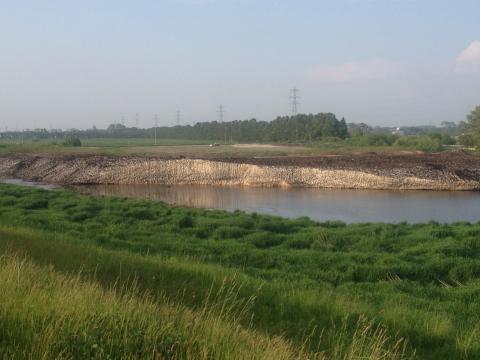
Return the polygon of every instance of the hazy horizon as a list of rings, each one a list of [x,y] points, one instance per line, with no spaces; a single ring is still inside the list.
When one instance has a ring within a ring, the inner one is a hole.
[[[223,104],[226,110],[225,121],[250,119],[271,120],[278,116],[290,114],[289,90],[295,86],[301,89],[299,113],[331,112],[350,122],[363,122],[373,126],[437,125],[444,121],[461,121],[480,101],[480,1],[391,0],[291,1],[218,0],[110,1],[97,2],[89,0],[73,4],[50,0],[39,2],[30,0],[1,4],[0,21],[2,49],[0,59],[0,128],[13,130],[27,128],[103,128],[124,118],[126,126],[136,126],[135,114],[139,113],[139,126],[149,128],[154,124],[154,114],[158,114],[160,126],[176,125],[176,110],[182,111],[182,124],[217,120],[217,106]]]
[[[3,133],[29,132],[42,131],[46,130],[52,133],[59,132],[68,132],[76,130],[84,131],[93,129],[100,130],[108,130],[109,127],[122,125],[129,129],[136,129],[134,117],[133,120],[123,122],[117,121],[99,126],[95,125],[82,127],[48,127],[44,126],[33,128],[21,128],[17,126],[12,128],[6,127],[0,128],[0,134]],[[367,123],[363,123],[375,129],[376,128],[397,128],[399,129],[411,127],[432,127],[441,128],[443,124],[425,124],[407,125],[399,123],[388,125],[381,124],[379,125],[374,125]],[[248,120],[265,121],[270,122],[275,120],[279,117],[288,116],[294,116],[290,114],[283,115],[279,115],[275,118],[264,120],[254,118],[248,119],[243,119],[225,120],[220,123],[227,123],[238,121],[250,121]],[[179,126],[190,126],[194,127],[197,123],[219,122],[218,118],[213,120],[201,121],[196,121],[189,123],[180,123]],[[138,130],[153,130],[155,127],[153,120],[152,123],[138,126]],[[172,123],[163,124],[159,122],[158,128],[165,127],[174,127],[178,125],[172,121]],[[362,123],[357,123],[348,121],[344,118],[338,118],[338,120],[344,119],[348,125],[361,125]],[[310,114],[299,113],[296,115],[316,115],[320,113]],[[463,118],[459,121],[465,121]]]

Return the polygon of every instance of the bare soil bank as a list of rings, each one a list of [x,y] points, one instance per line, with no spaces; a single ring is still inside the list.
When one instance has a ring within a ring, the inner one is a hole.
[[[423,154],[384,154],[370,153],[362,154],[331,155],[300,157],[264,157],[221,159],[162,158],[87,156],[10,156],[0,157],[0,176],[59,184],[163,184],[167,185],[184,184],[262,186],[296,186],[334,188],[369,189],[416,189],[439,190],[480,190],[480,157],[461,153]]]

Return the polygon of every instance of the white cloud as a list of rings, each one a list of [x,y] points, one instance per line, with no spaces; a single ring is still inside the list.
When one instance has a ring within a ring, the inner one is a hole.
[[[328,82],[345,82],[361,80],[375,80],[388,78],[396,74],[400,71],[401,67],[400,63],[383,59],[371,59],[371,60],[356,62],[358,61],[353,61],[331,66],[319,66],[311,70],[308,75],[312,80]]]
[[[459,73],[468,73],[473,72],[480,71],[480,41],[477,40],[472,42],[469,46],[460,53],[456,60],[455,67],[455,71]]]

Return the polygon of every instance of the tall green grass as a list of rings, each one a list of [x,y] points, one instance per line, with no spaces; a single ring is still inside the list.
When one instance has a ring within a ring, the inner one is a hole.
[[[158,257],[146,257],[123,252],[104,250],[95,247],[73,244],[58,239],[54,240],[23,229],[0,228],[0,253],[17,255],[56,272],[85,281],[94,282],[105,289],[113,290],[120,296],[134,295],[142,299],[147,298],[154,302],[178,304],[201,314],[207,314],[234,327],[252,331],[268,338],[280,339],[291,347],[296,356],[312,358],[354,359],[359,356],[375,359],[403,359],[413,356],[405,340],[391,334],[380,324],[361,316],[346,316],[336,312],[325,301],[317,297],[314,304],[307,304],[307,293],[288,294],[284,288],[256,280],[230,269],[175,259],[166,260]]]
[[[7,359],[69,359],[91,358],[106,359],[158,359],[162,358],[181,359],[278,359],[309,358],[306,354],[295,350],[289,343],[278,337],[269,338],[252,330],[242,328],[229,314],[225,314],[226,321],[211,311],[208,306],[198,311],[191,311],[184,307],[170,303],[167,299],[154,301],[145,295],[140,295],[134,287],[122,289],[121,294],[114,288],[105,288],[94,282],[84,280],[79,276],[66,276],[54,271],[51,267],[39,266],[15,256],[3,255],[0,259],[0,283],[2,287],[0,294],[0,357]]]
[[[385,335],[384,351],[395,353],[398,340],[406,357],[416,352],[419,358],[431,359],[448,358],[480,358],[480,280],[480,224],[460,223],[448,225],[435,223],[421,224],[365,224],[349,225],[339,222],[317,223],[305,218],[293,220],[250,214],[175,208],[159,203],[128,199],[86,197],[63,191],[50,192],[0,184],[0,251],[15,251],[43,266],[53,266],[56,271],[71,275],[81,271],[84,277],[108,287],[117,282],[127,283],[134,277],[140,290],[147,291],[155,299],[165,297],[194,311],[201,311],[211,293],[219,303],[234,293],[236,318],[243,328],[258,331],[268,337],[281,337],[298,349],[305,347],[310,352],[339,357],[369,338],[376,339],[375,331]],[[356,341],[357,328],[368,329],[363,340]]]

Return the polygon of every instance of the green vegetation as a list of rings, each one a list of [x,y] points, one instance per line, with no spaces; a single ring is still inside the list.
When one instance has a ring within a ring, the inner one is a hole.
[[[346,145],[361,147],[390,147],[393,149],[401,149],[416,150],[426,152],[439,152],[444,150],[445,146],[457,144],[454,138],[447,134],[435,133],[424,135],[406,135],[402,136],[390,134],[372,133],[363,135],[353,136],[344,141]]]
[[[324,153],[338,153],[354,151],[387,151],[410,150],[428,152],[439,152],[457,144],[471,148],[477,144],[480,138],[480,106],[468,116],[468,123],[462,122],[458,125],[451,122],[444,122],[441,127],[408,127],[392,130],[392,128],[372,128],[365,124],[347,124],[344,119],[338,120],[332,113],[309,115],[283,116],[269,122],[265,121],[249,120],[220,123],[215,121],[182,126],[152,128],[148,129],[130,128],[117,124],[112,125],[105,129],[72,130],[64,131],[59,130],[49,131],[45,129],[0,133],[0,154],[32,153],[77,154],[131,155],[150,156],[211,156],[218,157],[255,156],[312,155]],[[231,145],[240,143],[261,143],[278,144],[273,148],[250,147],[241,149]],[[207,146],[212,143],[224,144],[220,148]],[[56,138],[66,138],[62,143],[58,143]]]
[[[477,106],[467,117],[467,125],[468,129],[471,133],[471,135],[473,139],[473,141],[477,146],[480,145],[480,106]]]
[[[161,145],[155,146],[145,143],[145,139],[93,139],[91,140],[82,140],[82,147],[66,147],[47,141],[43,141],[39,143],[26,142],[24,145],[13,145],[5,144],[4,148],[0,147],[0,154],[16,156],[23,154],[40,154],[60,156],[69,155],[80,155],[84,154],[93,155],[120,156],[141,156],[175,158],[187,157],[220,158],[227,158],[261,156],[309,155],[332,151],[331,147],[326,148],[322,147],[284,146],[258,147],[254,145],[245,147],[233,145],[226,145],[211,147],[207,145],[189,145],[188,143],[175,145]],[[133,140],[138,140],[139,145],[126,145]],[[333,151],[344,151],[341,149]],[[102,144],[97,144],[102,140]],[[142,141],[146,144],[141,145]]]
[[[81,139],[81,147],[75,146],[65,146],[61,141],[44,139],[45,140],[24,140],[23,143],[15,140],[0,140],[0,154],[35,154],[42,153],[58,155],[71,154],[90,154],[113,155],[160,155],[162,154],[175,156],[183,152],[187,154],[196,154],[200,148],[200,152],[210,152],[211,149],[206,146],[207,142],[183,140],[172,140],[166,139],[158,140],[155,147],[153,139],[143,138],[97,138],[93,139]]]
[[[98,147],[102,148],[111,147],[136,147],[155,146],[154,139],[148,138],[91,138],[83,140],[83,146]],[[171,139],[157,139],[157,146],[177,146],[200,145],[208,145],[210,142],[207,140],[193,140]]]
[[[235,321],[235,314],[229,313],[224,316],[228,321],[211,311],[214,307],[207,303],[202,310],[191,311],[183,306],[171,304],[168,300],[158,298],[154,302],[147,294],[141,294],[133,285],[119,290],[118,285],[102,286],[97,282],[77,276],[64,275],[46,266],[39,266],[16,256],[9,255],[0,257],[0,282],[2,289],[0,296],[0,357],[4,359],[24,359],[28,358],[51,359],[92,359],[156,359],[161,358],[190,359],[230,358],[241,359],[289,359],[302,356],[301,352],[296,353],[291,345],[279,338],[269,338],[254,331],[242,329]]]
[[[318,143],[311,145],[326,149],[330,146],[331,150],[336,149],[346,151],[366,150],[377,151],[387,151],[410,150],[426,152],[440,152],[445,150],[447,146],[456,144],[456,140],[447,134],[433,133],[426,135],[405,135],[401,136],[397,135],[380,133],[372,133],[368,134],[363,134],[352,136],[344,140],[332,139],[332,143]]]
[[[158,129],[158,136],[165,138],[196,139],[201,140],[209,139],[221,142],[233,140],[236,142],[271,142],[294,143],[319,140],[328,137],[346,138],[348,134],[347,131],[347,125],[344,119],[339,121],[334,114],[329,113],[325,114],[306,115],[302,114],[294,116],[287,116],[279,117],[271,122],[263,121],[258,121],[254,119],[221,123],[215,121],[211,122],[198,123],[193,126],[188,125],[186,126],[164,127]]]
[[[134,127],[130,128],[120,124],[112,124],[106,129],[93,128],[85,130],[70,129],[65,131],[40,129],[21,131],[12,131],[0,133],[0,153],[16,153],[42,151],[53,153],[62,151],[56,139],[64,139],[63,146],[82,146],[88,148],[75,152],[120,155],[158,155],[166,152],[170,154],[175,152],[164,149],[158,150],[156,146],[197,146],[215,143],[223,144],[262,143],[286,145],[291,144],[299,144],[305,147],[302,151],[294,150],[294,153],[311,154],[324,152],[375,151],[415,150],[427,152],[439,152],[455,144],[472,147],[480,143],[480,106],[467,115],[467,122],[442,122],[441,126],[414,126],[397,128],[389,127],[371,127],[366,124],[346,123],[345,119],[338,120],[333,113],[306,114],[278,117],[272,121],[259,121],[255,119],[226,122],[199,122],[193,125],[141,129]],[[290,149],[273,155],[291,154]],[[251,155],[261,156],[265,153],[257,151]],[[230,151],[226,156],[234,156],[236,152]]]
[[[0,271],[0,280],[7,290],[0,297],[0,319],[7,319],[7,326],[0,326],[0,347],[6,354],[19,353],[20,349],[32,349],[39,343],[45,344],[45,351],[58,351],[77,339],[69,350],[71,354],[80,354],[94,345],[130,356],[142,357],[146,349],[156,348],[167,357],[186,357],[200,345],[205,358],[278,358],[401,359],[416,355],[423,359],[480,358],[480,258],[480,224],[363,224],[349,225],[339,222],[316,223],[306,218],[291,220],[252,214],[177,208],[158,203],[129,199],[84,197],[65,191],[46,191],[2,184],[0,188],[0,252],[5,254]],[[126,319],[118,332],[137,334],[130,339],[116,335],[115,325],[119,318]],[[22,315],[22,310],[39,311],[31,316]],[[73,313],[72,324],[66,322],[66,313]],[[164,322],[152,323],[153,312]],[[174,343],[175,353],[164,353]],[[199,333],[188,327],[190,323],[198,327]],[[60,295],[68,292],[73,294],[63,299]],[[40,284],[32,289],[33,280]]]
[[[379,146],[392,146],[399,137],[395,135],[389,134],[367,134],[363,135],[353,136],[347,140],[347,144],[361,147],[370,146],[374,147]]]
[[[469,134],[463,134],[459,136],[458,140],[459,144],[469,147],[471,147],[475,146],[475,138],[473,135]]]
[[[395,142],[394,145],[398,147],[418,150],[426,152],[438,152],[443,149],[442,140],[433,136],[406,136],[398,138]]]
[[[405,136],[406,140],[401,137],[385,134],[370,134],[352,137],[343,140],[335,138],[326,138],[322,141],[299,145],[289,145],[285,144],[269,146],[253,144],[249,145],[225,145],[210,147],[205,142],[185,140],[171,140],[165,139],[157,141],[157,146],[153,145],[153,139],[134,138],[82,139],[80,147],[66,147],[53,140],[26,141],[22,144],[16,143],[10,140],[0,140],[0,154],[12,155],[19,154],[37,154],[70,155],[81,154],[135,156],[156,156],[177,158],[183,156],[187,157],[222,158],[264,156],[282,156],[291,155],[310,156],[335,153],[339,154],[353,152],[395,152],[401,150],[432,151],[441,151],[447,148],[445,143],[438,147],[439,141],[427,136]]]
[[[65,146],[74,147],[78,147],[82,146],[81,140],[77,137],[71,136],[67,136],[63,142],[64,147]]]

